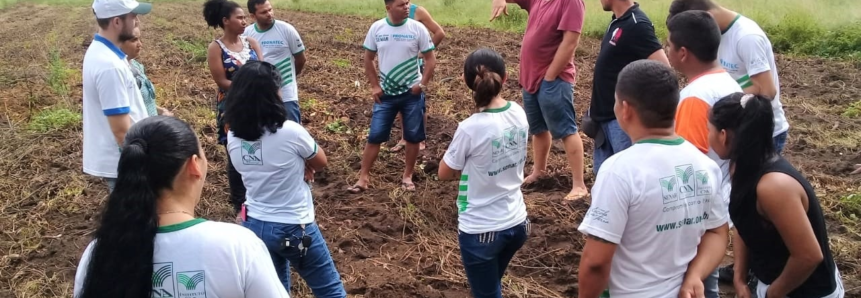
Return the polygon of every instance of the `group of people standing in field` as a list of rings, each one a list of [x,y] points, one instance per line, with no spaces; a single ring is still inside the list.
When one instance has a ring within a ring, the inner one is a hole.
[[[519,81],[524,105],[500,97],[509,75],[503,57],[489,48],[470,52],[463,65],[463,81],[473,92],[475,112],[460,123],[438,167],[440,180],[457,180],[458,241],[468,284],[474,297],[502,297],[502,278],[510,261],[526,242],[532,229],[521,187],[545,177],[552,140],[561,140],[571,169],[572,188],[564,200],[578,200],[590,195],[584,182],[584,151],[579,129],[594,140],[593,170],[597,178],[591,190],[591,205],[578,230],[588,237],[579,263],[579,297],[718,297],[718,278],[733,282],[738,297],[844,297],[841,278],[831,254],[820,204],[809,182],[781,156],[789,128],[781,105],[777,69],[769,40],[756,23],[709,0],[674,0],[670,8],[666,48],[656,36],[652,22],[633,0],[599,0],[604,10],[613,13],[595,67],[591,105],[578,126],[573,100],[576,69],[573,61],[586,14],[583,0],[492,0],[492,20],[507,13],[508,3],[516,4],[530,14],[521,48]],[[294,25],[276,19],[270,0],[248,0],[246,10],[230,0],[207,0],[202,11],[208,26],[222,29],[223,35],[208,46],[208,66],[216,87],[218,142],[226,148],[230,196],[239,225],[207,221],[194,216],[209,166],[194,129],[155,103],[155,88],[136,58],[142,46],[138,15],[149,13],[152,6],[132,0],[94,0],[93,9],[100,29],[84,57],[84,173],[104,178],[111,192],[93,240],[83,254],[75,280],[75,297],[289,297],[292,266],[317,297],[346,297],[343,283],[316,221],[311,186],[315,173],[328,165],[326,153],[302,125],[297,82],[306,65],[305,45]],[[412,178],[416,160],[426,138],[426,92],[431,89],[436,63],[435,53],[446,34],[425,9],[405,0],[383,0],[388,15],[372,24],[363,43],[364,65],[374,105],[358,181],[346,190],[355,194],[369,189],[371,169],[398,116],[402,122],[402,138],[392,151],[404,150],[406,163],[400,186],[406,191],[416,190]],[[719,269],[732,227],[735,264]],[[534,159],[531,174],[524,175],[530,134]],[[676,72],[687,78],[687,86],[680,88]]]

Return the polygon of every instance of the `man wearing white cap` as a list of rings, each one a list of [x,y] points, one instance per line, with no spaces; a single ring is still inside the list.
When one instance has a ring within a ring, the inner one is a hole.
[[[92,7],[99,26],[99,30],[86,52],[83,63],[83,130],[84,134],[83,155],[83,169],[84,173],[105,179],[111,192],[116,182],[117,170],[121,145],[129,128],[135,123],[147,117],[146,107],[139,91],[133,74],[126,59],[126,55],[118,46],[124,41],[134,37],[133,30],[138,24],[138,15],[150,13],[152,6],[148,3],[139,3],[134,0],[95,0]]]

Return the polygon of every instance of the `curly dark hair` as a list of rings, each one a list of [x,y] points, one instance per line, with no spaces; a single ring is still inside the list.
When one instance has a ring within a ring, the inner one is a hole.
[[[239,4],[235,2],[227,0],[207,0],[203,6],[203,15],[208,25],[213,28],[224,28],[223,21],[224,18],[230,18],[231,15],[236,9],[241,8]]]

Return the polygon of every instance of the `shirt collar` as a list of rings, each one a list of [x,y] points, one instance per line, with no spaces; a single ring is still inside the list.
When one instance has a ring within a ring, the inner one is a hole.
[[[124,52],[115,45],[109,40],[103,37],[98,34],[95,34],[94,39],[94,40],[102,43],[118,56],[120,59],[125,60],[127,56]]]
[[[615,14],[612,14],[612,20],[619,20],[627,18],[633,15],[634,11],[638,9],[639,7],[639,3],[635,2],[634,1],[634,5],[627,10],[621,17],[617,18],[616,19]]]

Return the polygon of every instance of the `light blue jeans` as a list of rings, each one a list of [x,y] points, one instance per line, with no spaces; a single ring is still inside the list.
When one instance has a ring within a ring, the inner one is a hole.
[[[311,236],[311,244],[303,257],[296,247],[285,248],[282,244],[287,239],[291,239],[291,245],[296,246],[301,240],[303,233],[300,225],[294,225],[262,221],[247,216],[247,220],[243,222],[243,226],[251,230],[264,242],[268,249],[279,278],[286,290],[290,292],[291,283],[289,267],[292,265],[310,288],[316,298],[341,298],[346,297],[346,293],[325,241],[316,223],[305,225],[305,235]]]
[[[619,125],[616,119],[599,124],[604,134],[604,142],[599,146],[595,146],[593,154],[593,171],[596,176],[600,167],[606,159],[617,153],[629,148],[632,144],[630,137],[623,131]]]

